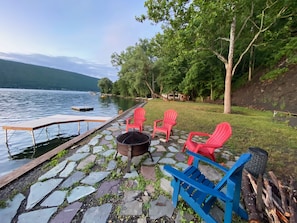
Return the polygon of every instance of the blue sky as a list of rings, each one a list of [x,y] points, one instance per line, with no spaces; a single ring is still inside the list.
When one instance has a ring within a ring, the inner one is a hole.
[[[109,68],[110,73],[114,68],[111,69],[110,58],[111,54],[115,52],[119,53],[125,50],[129,46],[133,46],[141,38],[151,38],[158,32],[160,32],[160,26],[153,25],[148,21],[144,23],[140,23],[135,20],[135,16],[139,16],[147,11],[144,7],[144,0],[0,0],[0,58],[8,59],[35,64],[55,67],[55,63],[60,64],[57,68],[63,67],[63,59],[66,63],[75,63],[75,67],[91,66],[94,65],[93,70],[97,68]],[[95,74],[87,74],[89,75],[96,76]]]

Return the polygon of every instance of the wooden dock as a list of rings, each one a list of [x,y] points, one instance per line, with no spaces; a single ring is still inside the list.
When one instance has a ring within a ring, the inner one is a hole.
[[[34,134],[34,130],[47,127],[48,126],[58,124],[56,125],[62,124],[78,122],[78,123],[83,122],[105,122],[111,119],[111,117],[101,117],[83,116],[63,115],[52,115],[54,116],[50,116],[34,120],[26,121],[12,125],[6,125],[1,127],[5,130],[5,136],[6,144],[8,144],[8,130],[22,130],[31,131],[32,136],[33,144],[36,145]]]

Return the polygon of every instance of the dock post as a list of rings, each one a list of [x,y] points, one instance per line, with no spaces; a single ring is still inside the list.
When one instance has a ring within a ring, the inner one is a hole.
[[[34,147],[36,144],[35,138],[34,135],[34,130],[31,131],[33,143]]]
[[[78,122],[78,135],[80,135],[80,122]]]
[[[7,146],[8,144],[8,138],[7,129],[5,129],[5,140]]]
[[[49,139],[49,134],[48,129],[49,128],[45,127],[46,134],[47,136],[48,141]]]

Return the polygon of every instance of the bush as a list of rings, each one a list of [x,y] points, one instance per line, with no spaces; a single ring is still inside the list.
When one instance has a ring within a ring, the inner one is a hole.
[[[262,76],[261,75],[260,81],[264,82],[265,81],[269,80],[271,81],[276,79],[281,75],[288,71],[288,68],[278,68],[280,69],[276,69],[271,71],[267,73]]]

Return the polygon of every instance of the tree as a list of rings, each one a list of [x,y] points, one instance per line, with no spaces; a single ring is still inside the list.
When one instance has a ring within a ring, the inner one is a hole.
[[[111,80],[107,78],[103,78],[98,81],[98,86],[101,91],[101,93],[107,94],[112,93],[112,88],[113,84]]]
[[[232,78],[242,60],[259,37],[268,30],[280,20],[290,19],[291,17],[296,15],[296,4],[294,0],[274,0],[260,1],[238,0],[220,0],[212,1],[198,0],[194,1],[182,0],[148,0],[144,3],[148,10],[147,15],[143,15],[137,19],[142,22],[145,19],[149,19],[156,23],[163,22],[166,29],[170,29],[179,33],[182,29],[188,38],[190,35],[196,46],[194,50],[198,51],[203,50],[208,50],[218,57],[218,59],[223,62],[225,69],[224,111],[224,113],[231,113],[231,88]]]
[[[119,79],[125,82],[130,96],[147,96],[148,94],[155,95],[154,88],[153,83],[154,85],[154,59],[152,56],[150,49],[150,41],[146,40],[141,40],[134,46],[128,47],[125,51],[120,54],[114,53],[112,55],[112,62],[113,66],[121,67],[119,74]]]

